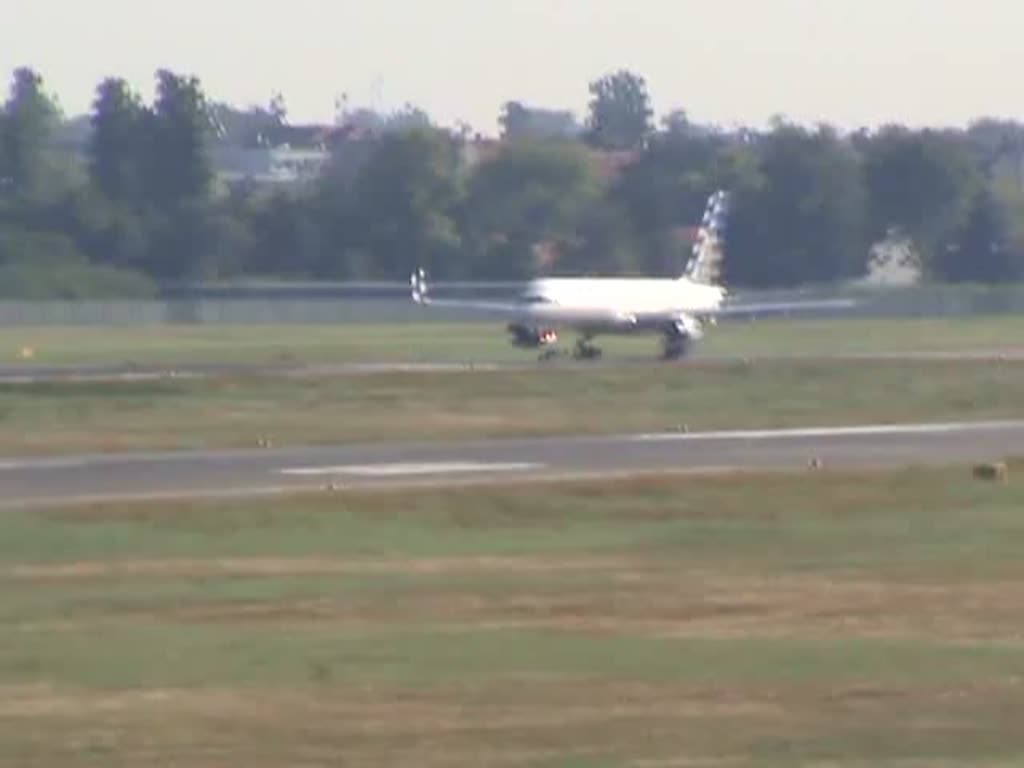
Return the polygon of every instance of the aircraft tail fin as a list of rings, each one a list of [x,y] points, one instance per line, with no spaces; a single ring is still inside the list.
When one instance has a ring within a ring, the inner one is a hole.
[[[692,253],[681,277],[696,282],[711,284],[718,281],[722,256],[724,223],[728,208],[728,195],[724,190],[717,190],[709,197],[696,238],[692,248]]]
[[[426,303],[428,290],[425,271],[421,268],[417,268],[412,274],[410,279],[412,300],[416,303],[421,304]]]

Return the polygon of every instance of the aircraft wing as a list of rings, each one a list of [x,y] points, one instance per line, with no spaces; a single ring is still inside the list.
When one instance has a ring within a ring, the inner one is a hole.
[[[468,300],[448,299],[437,300],[428,297],[414,298],[414,301],[419,304],[425,306],[471,310],[486,313],[503,315],[520,314],[522,310],[522,305],[511,302],[495,302]]]
[[[851,309],[859,305],[858,301],[851,299],[832,299],[827,300],[792,301],[786,302],[738,303],[724,305],[709,313],[716,317],[782,314],[792,312],[815,311],[838,310]]]
[[[448,299],[437,300],[429,297],[424,271],[420,269],[413,273],[410,280],[412,297],[413,301],[421,305],[445,308],[464,309],[489,314],[510,315],[521,314],[523,305],[510,301],[495,301]]]

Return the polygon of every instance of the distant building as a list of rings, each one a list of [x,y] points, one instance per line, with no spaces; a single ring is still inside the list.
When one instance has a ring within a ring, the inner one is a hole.
[[[333,150],[350,138],[351,131],[346,127],[323,125],[296,125],[281,124],[266,127],[245,144],[224,141],[216,143],[211,149],[210,156],[218,180],[230,186],[241,184],[294,184],[317,178],[331,158]]]
[[[919,257],[915,252],[908,241],[897,239],[887,239],[873,246],[867,272],[863,277],[852,282],[856,284],[871,286],[904,286],[919,283],[922,278],[922,270]]]
[[[226,146],[215,147],[210,153],[215,174],[219,180],[229,185],[242,183],[265,184],[290,184],[314,179],[320,174],[330,157],[330,151],[319,147],[305,148],[294,148],[286,144],[282,146],[249,148]]]

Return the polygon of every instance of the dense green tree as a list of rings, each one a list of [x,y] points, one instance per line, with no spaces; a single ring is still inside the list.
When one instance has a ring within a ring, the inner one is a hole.
[[[538,247],[547,246],[559,252],[574,245],[578,239],[581,218],[597,197],[599,189],[592,163],[585,148],[572,142],[529,142],[508,143],[491,159],[485,161],[476,169],[470,182],[463,219],[469,244],[472,273],[481,276],[519,279],[536,271],[557,266],[557,261],[546,265],[536,261]]]
[[[865,272],[870,248],[865,221],[866,206],[860,158],[851,145],[826,127],[811,131],[788,125],[778,125],[756,145],[759,179],[748,188],[734,191],[726,233],[725,277],[729,282],[751,286],[774,287],[826,282],[859,276]]]
[[[79,196],[75,202],[83,228],[78,240],[95,261],[140,270],[152,268],[151,251],[156,239],[151,223],[156,216],[150,212],[153,169],[151,135],[153,116],[138,96],[122,78],[107,78],[97,87],[90,117],[91,132],[86,146],[88,169],[93,191]]]
[[[45,93],[42,77],[32,69],[24,67],[14,71],[8,97],[3,108],[3,118],[0,124],[0,181],[10,191],[23,198],[47,197],[53,195],[54,153],[51,140],[60,118],[59,111],[53,99]]]
[[[503,139],[510,139],[523,138],[527,129],[529,118],[529,110],[519,101],[509,101],[503,106],[499,121],[501,128],[501,135]]]
[[[641,246],[624,209],[613,200],[599,199],[588,205],[581,212],[577,229],[578,237],[568,242],[558,261],[559,274],[596,275],[648,273],[640,258]]]
[[[870,231],[873,238],[879,239],[892,232],[908,237],[925,262],[940,256],[951,244],[965,225],[972,205],[983,183],[983,176],[977,160],[963,134],[958,132],[929,130],[913,131],[900,127],[889,127],[867,140],[863,147]]]
[[[971,123],[964,136],[971,148],[981,169],[989,176],[1006,176],[1021,185],[1024,174],[1024,125],[1013,121],[990,119],[981,119]]]
[[[719,154],[724,151],[724,143],[720,138],[673,132],[656,136],[634,162],[628,165],[612,186],[609,196],[626,214],[639,245],[642,268],[650,274],[678,275],[688,258],[686,241],[680,235],[681,229],[691,227],[698,223],[708,195],[721,183]]]
[[[974,195],[964,225],[948,245],[935,253],[929,263],[929,271],[933,277],[950,282],[978,282],[993,283],[1024,278],[1024,243],[1014,228],[1011,205],[990,185],[985,185]]]
[[[246,232],[250,240],[244,267],[249,272],[264,275],[300,277],[307,279],[316,275],[322,269],[321,245],[323,232],[317,219],[315,202],[307,190],[285,190],[257,196],[250,201],[246,213],[239,217],[247,220]]]
[[[688,256],[688,237],[712,189],[732,192],[726,228],[725,278],[745,286],[784,286],[846,279],[864,272],[870,244],[890,235],[909,241],[934,280],[993,281],[1024,278],[1024,126],[1010,121],[980,120],[965,130],[913,130],[898,126],[843,135],[828,128],[805,129],[776,120],[767,132],[727,131],[696,123],[680,110],[669,114],[656,132],[645,81],[627,70],[614,71],[591,84],[589,119],[581,136],[570,113],[507,102],[501,115],[502,141],[477,143],[466,126],[451,132],[434,127],[426,113],[410,105],[390,114],[343,110],[325,171],[315,182],[273,189],[213,183],[212,149],[255,152],[304,134],[289,124],[283,96],[253,109],[208,103],[198,79],[163,70],[156,74],[156,99],[148,106],[118,77],[99,83],[90,117],[65,122],[37,72],[17,69],[0,113],[0,263],[25,291],[67,293],[70,279],[40,280],[50,270],[89,284],[88,267],[100,265],[113,284],[134,269],[160,280],[222,278],[245,273],[285,277],[404,279],[412,268],[423,265],[437,278],[521,278],[537,274],[678,274]],[[84,164],[73,154],[85,142]]]
[[[715,181],[713,174],[721,142],[713,138],[668,135],[654,139],[650,147],[625,169],[613,187],[612,195],[624,205],[638,230],[654,231],[691,224],[699,217],[701,207]]]
[[[509,101],[503,107],[499,118],[502,140],[523,140],[566,139],[575,137],[581,132],[571,111],[542,109],[527,106],[517,101]]]
[[[433,128],[416,128],[384,135],[354,181],[352,199],[361,227],[361,245],[373,258],[370,276],[397,278],[422,265],[440,278],[452,272],[460,240],[454,216],[460,197],[460,157],[457,145],[447,134]]]
[[[369,274],[372,257],[367,253],[365,240],[361,236],[362,224],[355,201],[355,181],[374,153],[373,142],[362,142],[334,155],[324,172],[314,187],[311,200],[313,223],[319,238],[319,251],[314,270],[315,276],[336,279],[357,279]]]
[[[157,94],[149,127],[149,155],[153,161],[149,178],[154,200],[163,205],[190,204],[206,197],[209,193],[212,171],[209,156],[209,142],[212,132],[211,116],[199,79],[161,69],[157,74]]]
[[[663,129],[663,133],[669,136],[683,136],[690,135],[693,131],[695,126],[691,122],[685,110],[677,109],[670,112],[662,118],[661,123]]]
[[[146,110],[138,96],[123,79],[111,78],[100,83],[95,96],[91,121],[93,129],[88,149],[90,175],[95,186],[112,202],[138,204],[145,188],[143,183],[146,166],[144,154],[147,149],[144,132],[147,126]]]
[[[587,127],[590,140],[597,147],[614,150],[627,150],[641,148],[652,131],[653,111],[645,80],[640,76],[624,69],[602,77],[590,84],[591,97]]]

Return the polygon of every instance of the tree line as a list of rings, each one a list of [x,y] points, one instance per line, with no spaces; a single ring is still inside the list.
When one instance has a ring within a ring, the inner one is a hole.
[[[540,273],[679,274],[708,193],[722,187],[732,193],[722,271],[731,285],[782,288],[863,276],[882,245],[901,246],[925,275],[935,280],[991,282],[1018,279],[1024,271],[1024,127],[1011,122],[981,119],[966,129],[912,129],[897,125],[844,133],[827,125],[804,127],[777,118],[765,131],[694,124],[679,110],[655,125],[647,83],[633,72],[615,71],[590,84],[589,114],[580,126],[568,112],[551,112],[510,101],[501,113],[502,136],[495,142],[479,142],[466,130],[440,129],[419,109],[378,117],[371,130],[335,145],[320,175],[301,183],[274,186],[218,184],[211,149],[226,140],[253,147],[289,123],[283,98],[246,110],[211,102],[197,78],[165,70],[156,73],[155,96],[148,104],[123,79],[109,78],[97,86],[83,152],[70,149],[60,139],[68,124],[37,72],[25,67],[15,72],[0,117],[0,294],[141,292],[160,282],[257,276],[285,279],[405,279],[414,266],[425,266],[436,279],[520,279]]]

